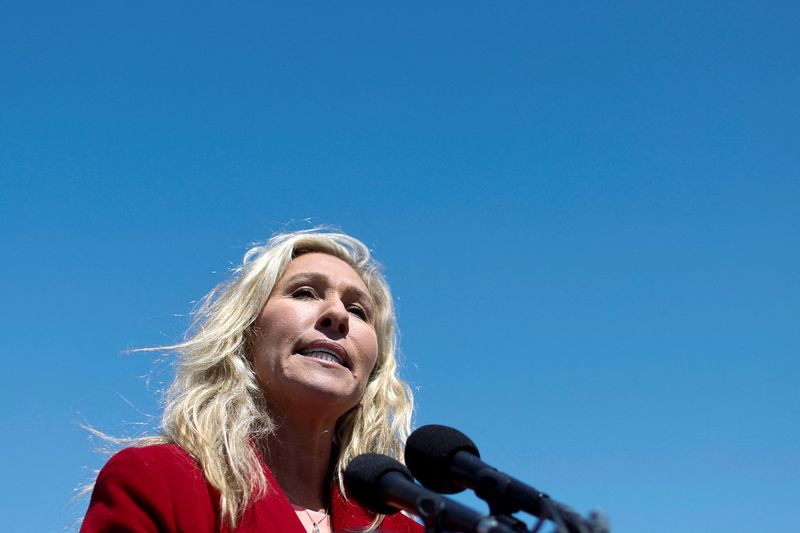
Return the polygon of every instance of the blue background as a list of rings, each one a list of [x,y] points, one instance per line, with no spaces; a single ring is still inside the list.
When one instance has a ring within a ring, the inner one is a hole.
[[[800,97],[800,11],[794,2],[419,2],[295,2],[289,7],[253,2],[32,2],[4,2],[0,22],[0,195],[3,296],[3,474],[0,502],[5,532],[64,531],[84,512],[86,499],[70,506],[70,498],[103,462],[81,423],[123,437],[154,430],[159,412],[159,392],[170,380],[169,363],[154,365],[155,354],[124,354],[125,350],[179,340],[193,304],[235,266],[249,245],[279,231],[331,224],[360,237],[377,252],[396,296],[406,377],[417,392],[416,424],[443,423],[457,427],[475,439],[485,459],[584,512],[599,505],[609,513],[615,533],[790,530],[795,526],[800,470],[800,327]]]

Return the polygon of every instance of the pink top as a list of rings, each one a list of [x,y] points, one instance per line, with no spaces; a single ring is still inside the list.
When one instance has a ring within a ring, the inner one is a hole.
[[[330,517],[328,513],[311,510],[295,504],[294,502],[290,502],[297,515],[298,518],[308,533],[332,533],[330,522]]]

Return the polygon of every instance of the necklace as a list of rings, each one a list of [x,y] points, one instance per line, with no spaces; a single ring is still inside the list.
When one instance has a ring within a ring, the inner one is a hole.
[[[306,514],[308,518],[312,525],[311,533],[321,533],[319,528],[319,524],[320,524],[329,517],[327,511],[324,512],[322,518],[315,522],[308,510],[304,508],[303,510]]]

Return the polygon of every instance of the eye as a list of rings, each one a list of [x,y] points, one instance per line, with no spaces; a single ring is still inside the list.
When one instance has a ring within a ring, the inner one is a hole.
[[[347,307],[347,311],[357,316],[362,320],[367,321],[368,319],[366,310],[358,304],[353,304]]]
[[[296,299],[313,299],[318,297],[317,292],[311,287],[305,286],[297,289],[292,292],[292,297]]]

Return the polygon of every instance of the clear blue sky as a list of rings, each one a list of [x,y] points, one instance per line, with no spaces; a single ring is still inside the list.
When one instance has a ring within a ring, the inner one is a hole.
[[[79,424],[88,423],[115,435],[139,435],[159,415],[158,392],[170,378],[168,364],[153,370],[153,355],[121,352],[178,340],[194,301],[227,275],[250,243],[284,229],[334,224],[368,242],[383,262],[397,299],[405,375],[417,392],[416,424],[447,423],[475,439],[486,459],[584,512],[600,505],[611,515],[615,533],[788,530],[795,526],[800,474],[800,130],[800,10],[795,2],[619,2],[615,4],[522,2],[292,3],[290,8],[254,2],[33,2],[5,2],[0,18],[0,195],[3,295],[3,486],[0,491],[5,532],[61,532],[84,511],[85,501],[69,508],[73,492],[102,462]]]

